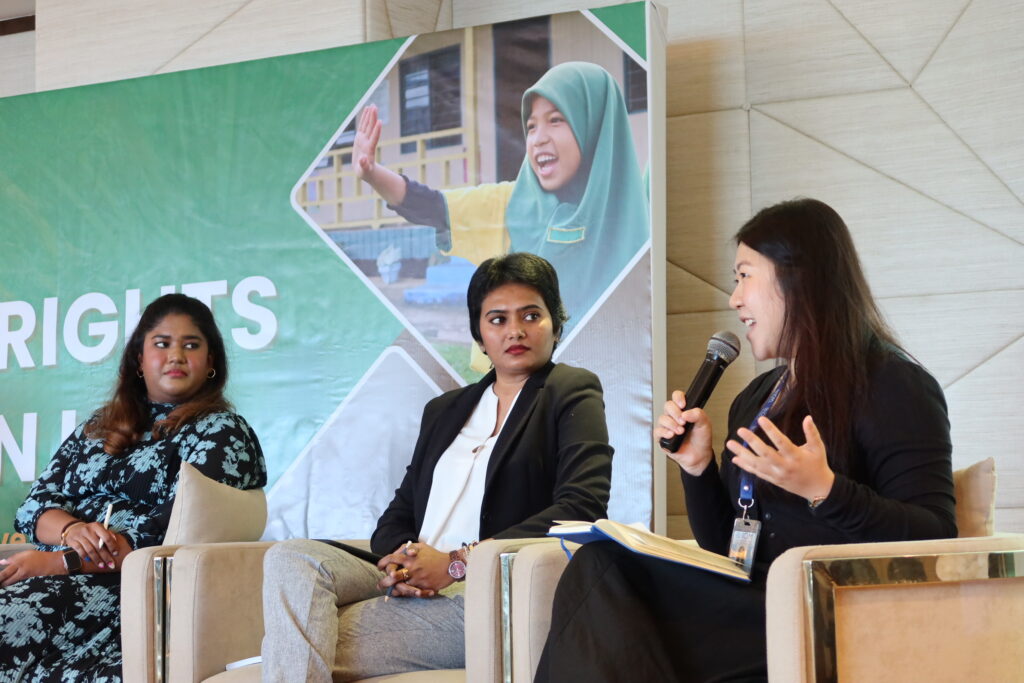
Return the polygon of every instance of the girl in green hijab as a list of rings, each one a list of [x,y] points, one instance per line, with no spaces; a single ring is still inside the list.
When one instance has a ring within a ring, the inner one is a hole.
[[[411,222],[437,227],[439,247],[445,252],[478,263],[499,253],[527,251],[551,261],[564,285],[563,294],[570,318],[566,331],[586,315],[650,237],[648,201],[631,134],[625,103],[615,79],[599,65],[583,62],[565,62],[552,68],[522,96],[522,116],[527,152],[516,180],[437,192],[375,163],[375,153],[381,130],[375,106],[367,107],[361,115],[353,147],[353,163],[358,176],[369,183],[394,210]]]

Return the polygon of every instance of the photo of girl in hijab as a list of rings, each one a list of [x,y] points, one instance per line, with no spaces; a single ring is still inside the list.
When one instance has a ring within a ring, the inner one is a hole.
[[[526,251],[545,257],[554,265],[564,285],[564,298],[570,317],[567,332],[586,315],[650,236],[649,209],[644,179],[640,169],[623,96],[615,79],[600,65],[579,61],[561,63],[551,68],[523,94],[521,115],[527,150],[516,180],[438,191],[392,171],[375,160],[382,127],[375,105],[367,106],[360,115],[352,152],[353,171],[385,200],[389,207],[412,223],[436,227],[438,247],[444,252],[478,263],[495,254]]]

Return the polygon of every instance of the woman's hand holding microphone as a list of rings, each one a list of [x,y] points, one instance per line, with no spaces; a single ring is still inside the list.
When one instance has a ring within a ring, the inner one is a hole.
[[[682,391],[676,390],[664,405],[664,411],[658,420],[654,433],[656,439],[669,439],[681,435],[685,438],[676,452],[666,452],[686,473],[695,476],[701,475],[714,456],[712,445],[712,428],[710,420],[702,408],[684,409],[686,405],[686,397]]]

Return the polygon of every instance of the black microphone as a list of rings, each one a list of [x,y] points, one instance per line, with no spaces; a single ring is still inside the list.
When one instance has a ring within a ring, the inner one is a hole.
[[[686,403],[684,410],[704,407],[726,367],[738,357],[741,346],[739,339],[730,331],[718,331],[709,340],[705,358],[690,386],[685,393]],[[686,423],[684,433],[670,438],[661,438],[659,442],[661,447],[672,453],[676,452],[689,434],[690,423]]]

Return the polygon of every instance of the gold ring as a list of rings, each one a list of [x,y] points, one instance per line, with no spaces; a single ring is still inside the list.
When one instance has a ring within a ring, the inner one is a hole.
[[[403,567],[399,572],[402,576],[402,581],[407,581],[409,578],[410,574],[408,568]]]

